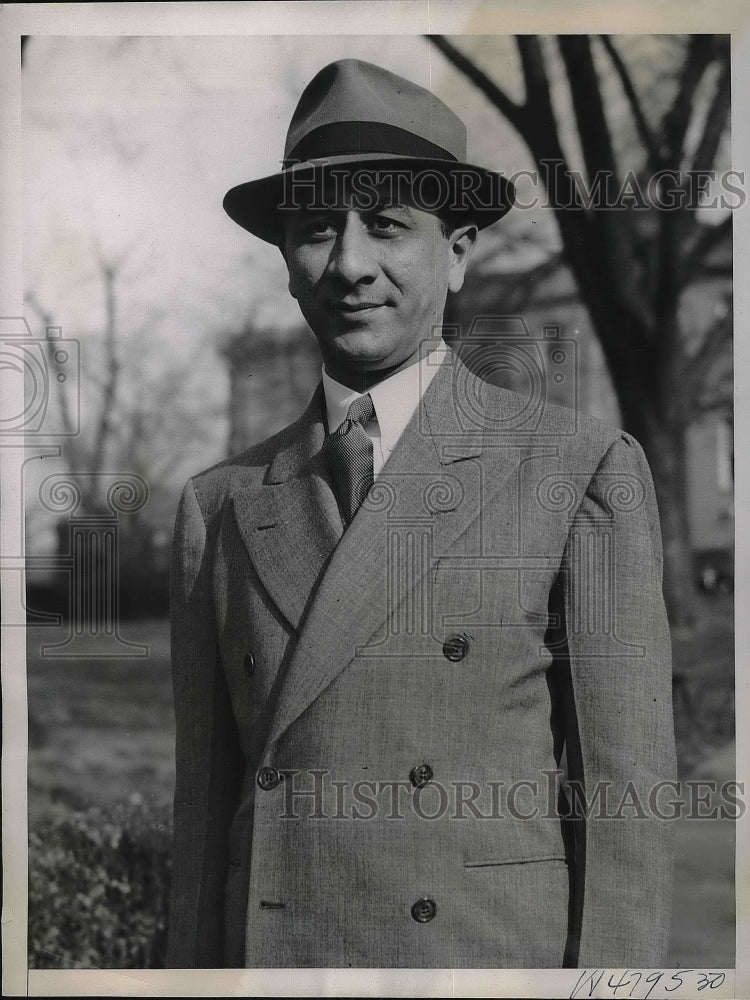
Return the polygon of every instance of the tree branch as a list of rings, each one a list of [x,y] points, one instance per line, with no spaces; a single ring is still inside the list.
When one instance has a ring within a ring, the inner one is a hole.
[[[660,333],[655,361],[657,371],[662,372],[665,383],[664,392],[670,393],[669,378],[670,359],[677,357],[680,329],[676,317],[677,304],[685,281],[680,272],[683,258],[681,252],[686,240],[695,227],[694,216],[686,211],[661,213],[658,238],[655,289],[655,324]],[[684,145],[693,116],[696,94],[708,68],[715,59],[723,56],[721,40],[713,35],[690,36],[686,56],[677,80],[677,95],[662,121],[664,144],[662,160],[665,166],[675,170],[681,169],[685,156]],[[702,156],[709,150],[706,144]]]
[[[556,207],[556,216],[566,248],[579,247],[585,252],[579,258],[579,276],[584,281],[583,268],[588,236],[586,215],[583,210],[578,189],[572,180],[560,142],[557,124],[554,117],[548,80],[538,38],[534,36],[515,36],[526,89],[526,102],[522,106],[514,102],[467,57],[442,35],[424,36],[443,53],[449,61],[469,79],[516,129],[527,144],[537,164],[541,169],[551,204]]]
[[[600,82],[593,59],[590,40],[587,36],[558,36],[558,43],[567,74],[580,143],[590,184],[594,186],[598,176],[604,178],[606,193],[610,181],[617,181],[617,168],[611,134],[605,111]],[[646,328],[648,321],[643,309],[642,292],[634,265],[635,257],[635,234],[632,213],[611,212],[605,208],[590,212],[589,219],[599,266],[600,280],[605,282],[617,307],[637,319],[640,327]]]
[[[631,110],[638,134],[647,153],[650,168],[655,171],[659,169],[661,164],[660,151],[654,134],[646,118],[639,98],[628,69],[609,35],[599,35],[600,41],[607,52],[617,74]]]
[[[700,392],[706,388],[712,363],[721,354],[726,345],[731,342],[733,331],[733,321],[731,305],[727,300],[721,313],[705,333],[699,349],[685,361],[684,372],[686,389],[685,398],[688,406],[701,408]]]
[[[531,35],[516,35],[516,42],[521,63],[526,91],[526,100],[524,108],[524,137],[544,178],[544,182],[567,250],[575,245],[586,246],[590,236],[588,220],[582,204],[579,190],[573,180],[562,146],[552,104],[550,85],[538,36]]]
[[[697,171],[710,169],[713,165],[726,124],[730,107],[730,67],[727,61],[722,68],[711,103],[708,110],[703,132],[697,146],[692,160],[691,169]]]
[[[633,369],[632,379],[637,382],[641,376],[639,361],[644,356],[642,352],[634,358],[631,348],[634,338],[644,349],[653,324],[646,314],[642,294],[620,295],[617,302],[613,302],[612,289],[620,287],[619,281],[612,285],[612,268],[603,261],[596,224],[584,208],[579,190],[571,173],[560,139],[559,129],[552,104],[550,85],[539,37],[532,35],[518,35],[516,39],[526,90],[524,105],[516,104],[466,57],[441,36],[425,36],[469,79],[481,90],[515,128],[529,147],[547,190],[550,205],[554,211],[566,256],[601,341],[610,371],[622,381],[624,368]]]
[[[611,137],[604,110],[599,82],[593,60],[588,36],[558,36],[558,44],[565,65],[573,103],[578,132],[590,181],[597,171],[605,171],[611,176],[616,176],[616,166]]]
[[[442,35],[428,35],[423,36],[443,53],[447,59],[469,79],[502,113],[517,130],[523,135],[525,111],[524,107],[516,103],[473,62]]]
[[[701,266],[705,261],[711,250],[720,244],[723,239],[731,238],[733,219],[730,213],[719,225],[701,225],[696,237],[692,244],[678,263],[678,288],[683,289],[693,281],[702,270]]]
[[[102,262],[101,268],[104,285],[106,323],[105,328],[106,371],[104,387],[91,464],[91,470],[94,474],[94,484],[98,483],[98,474],[101,472],[112,430],[120,367],[116,347],[117,326],[115,285],[116,279],[116,272],[112,266]],[[92,489],[94,504],[97,499],[96,484]]]
[[[662,161],[673,169],[679,169],[682,158],[683,143],[689,126],[695,93],[706,69],[714,57],[715,47],[715,38],[709,35],[692,35],[690,39],[687,54],[677,81],[677,91],[673,102],[662,120],[662,129],[664,137],[664,146]]]
[[[549,82],[545,67],[539,40],[536,35],[516,35],[516,43],[521,63],[526,91],[526,98],[525,105],[527,109],[533,106],[538,111],[548,110],[551,120],[552,111]]]

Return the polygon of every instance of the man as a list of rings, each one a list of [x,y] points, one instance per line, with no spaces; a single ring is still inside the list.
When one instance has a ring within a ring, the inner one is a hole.
[[[446,295],[459,289],[479,230],[502,217],[512,201],[512,187],[497,174],[467,164],[461,120],[428,92],[374,65],[347,59],[324,68],[306,87],[289,127],[283,172],[230,190],[224,208],[245,229],[280,248],[289,271],[289,288],[321,345],[324,377],[303,417],[270,440],[196,477],[186,486],[176,523],[172,601],[177,770],[170,964],[185,967],[520,967],[661,965],[665,958],[671,876],[670,827],[649,812],[649,795],[674,773],[669,638],[662,600],[660,535],[651,479],[641,449],[629,435],[538,399],[525,399],[474,376],[439,337]]]

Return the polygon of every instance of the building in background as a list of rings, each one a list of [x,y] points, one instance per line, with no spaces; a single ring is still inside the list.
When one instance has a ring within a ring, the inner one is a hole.
[[[319,349],[312,333],[304,323],[286,330],[258,328],[247,322],[242,330],[227,340],[222,350],[229,372],[229,419],[227,455],[236,454],[265,439],[290,424],[303,412],[320,378],[321,364]]]

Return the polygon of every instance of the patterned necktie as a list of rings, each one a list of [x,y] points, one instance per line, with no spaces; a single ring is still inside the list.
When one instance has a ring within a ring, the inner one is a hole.
[[[328,437],[326,448],[341,507],[348,526],[373,483],[373,445],[363,426],[376,416],[371,396],[367,393],[355,400],[348,409],[346,420]]]

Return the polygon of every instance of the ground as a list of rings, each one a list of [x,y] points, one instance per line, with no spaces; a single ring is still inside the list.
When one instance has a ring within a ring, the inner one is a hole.
[[[168,628],[165,621],[123,623],[123,637],[149,646],[149,656],[144,659],[100,659],[94,650],[88,659],[44,658],[39,651],[42,644],[61,640],[59,631],[35,628],[28,631],[29,753],[29,807],[31,828],[57,803],[59,809],[82,810],[90,806],[151,808],[157,818],[169,815],[174,775],[173,746],[174,732],[169,671]],[[701,620],[694,633],[674,639],[675,667],[679,681],[675,697],[676,727],[681,776],[727,780],[734,776],[732,601],[728,595],[701,596]],[[734,966],[734,823],[730,820],[681,820],[677,821],[677,856],[670,964],[697,968]]]

